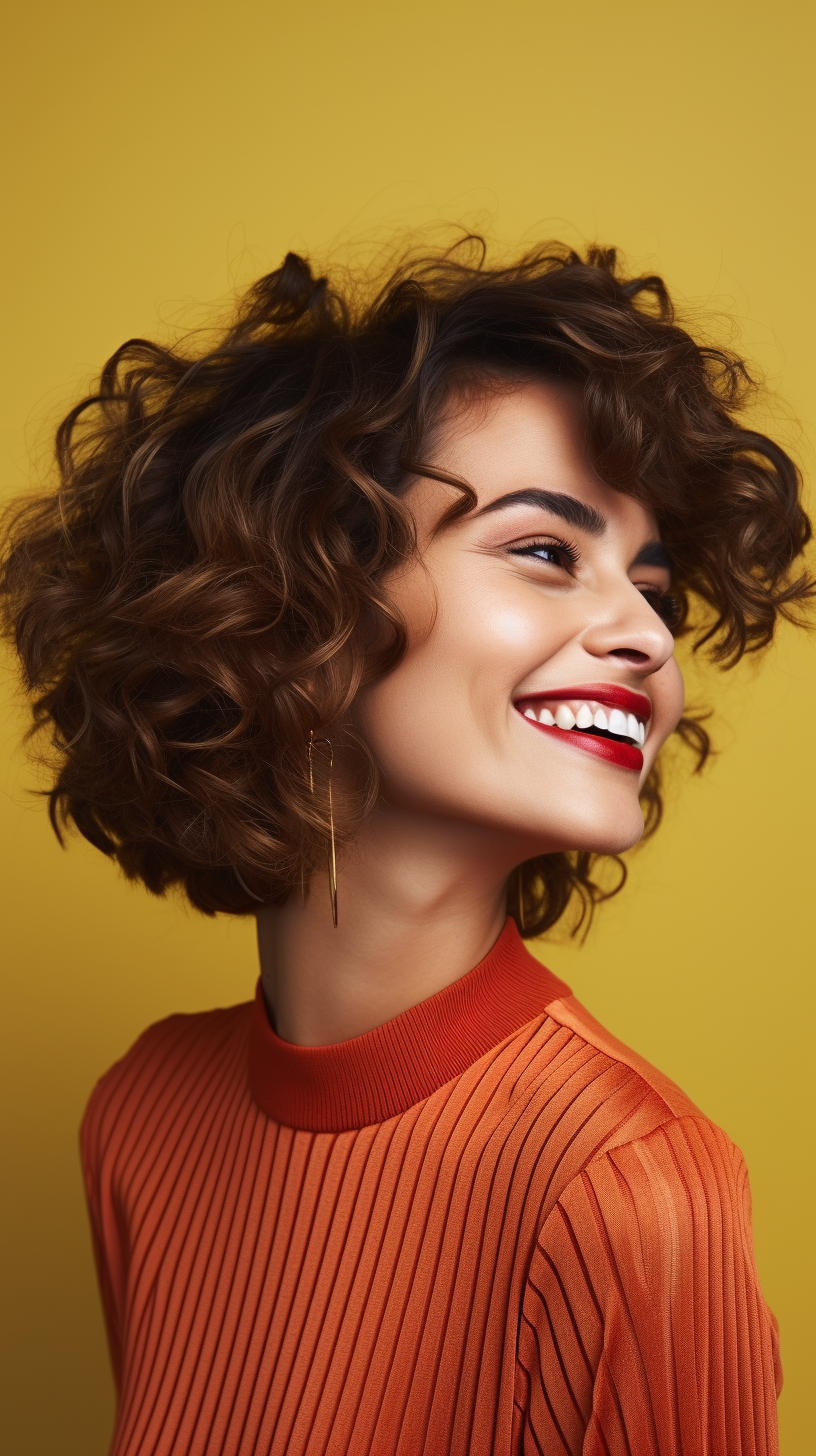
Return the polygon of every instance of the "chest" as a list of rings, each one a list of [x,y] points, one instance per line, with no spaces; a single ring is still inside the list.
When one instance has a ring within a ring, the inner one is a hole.
[[[548,1181],[539,1142],[522,1124],[463,1127],[446,1110],[427,1105],[381,1126],[338,1135],[296,1132],[271,1123],[251,1108],[199,1139],[192,1135],[157,1164],[149,1181],[121,1190],[129,1228],[123,1389],[115,1456],[164,1452],[249,1456],[386,1453],[509,1452],[517,1335],[522,1294]]]

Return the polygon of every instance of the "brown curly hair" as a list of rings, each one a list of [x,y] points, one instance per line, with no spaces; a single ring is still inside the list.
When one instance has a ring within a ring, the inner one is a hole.
[[[457,377],[491,374],[568,378],[582,388],[587,449],[600,478],[652,509],[673,564],[677,632],[693,631],[724,666],[770,642],[778,616],[791,616],[811,590],[807,577],[790,572],[809,537],[795,466],[778,444],[738,422],[751,381],[743,361],[724,350],[699,345],[678,323],[660,277],[625,277],[613,250],[589,249],[584,258],[560,244],[538,247],[509,266],[489,266],[480,239],[468,239],[435,257],[405,257],[380,288],[334,287],[294,253],[247,292],[234,323],[213,348],[129,340],[106,363],[95,392],[74,407],[57,430],[58,491],[12,504],[0,583],[6,624],[34,699],[32,731],[50,735],[50,816],[56,832],[68,822],[157,895],[178,884],[203,912],[248,913],[261,901],[279,904],[324,861],[327,807],[308,790],[306,739],[341,719],[361,682],[390,670],[404,649],[406,634],[386,595],[387,574],[413,547],[412,520],[401,498]],[[562,853],[528,861],[507,898],[528,936],[554,925],[573,900],[583,916],[604,896],[589,853]],[[372,775],[337,827],[347,840],[376,800],[376,777]],[[659,780],[655,772],[643,791],[648,831],[660,820]],[[704,760],[709,742],[701,724],[685,719],[678,730]],[[469,510],[472,494],[463,483],[458,512]]]

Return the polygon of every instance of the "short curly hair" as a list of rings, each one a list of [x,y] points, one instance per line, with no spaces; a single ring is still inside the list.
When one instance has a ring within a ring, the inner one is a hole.
[[[248,913],[264,903],[280,904],[325,861],[327,807],[308,789],[306,740],[342,718],[360,684],[395,666],[405,646],[404,628],[388,599],[387,573],[413,549],[412,519],[402,499],[456,379],[494,374],[567,379],[582,389],[587,450],[600,478],[653,510],[673,565],[678,632],[693,632],[725,666],[770,642],[778,616],[792,616],[811,590],[807,575],[791,571],[809,537],[795,465],[779,445],[738,421],[752,379],[735,354],[699,344],[677,323],[666,287],[658,276],[627,278],[612,249],[589,248],[584,257],[559,244],[541,245],[507,266],[491,266],[479,238],[431,256],[404,256],[381,286],[333,286],[294,253],[247,292],[233,324],[212,348],[129,340],[106,363],[94,393],[73,408],[57,431],[58,490],[11,506],[0,582],[6,631],[16,647],[33,704],[32,732],[50,735],[50,813],[56,831],[71,820],[84,836],[157,895],[177,884],[202,912]],[[606,894],[594,874],[595,856],[575,851],[528,860],[507,900],[527,936],[542,933],[574,903],[583,917]],[[338,836],[349,840],[376,799],[376,777],[344,811]],[[648,830],[660,819],[659,781],[654,771],[643,792]],[[679,730],[703,760],[709,743],[700,724],[684,720]],[[464,485],[459,511],[471,505]]]

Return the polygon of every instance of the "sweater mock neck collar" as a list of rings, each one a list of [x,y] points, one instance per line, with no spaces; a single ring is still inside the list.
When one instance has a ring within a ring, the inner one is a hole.
[[[341,1132],[372,1125],[405,1112],[464,1071],[489,1050],[543,1012],[550,1002],[570,994],[568,987],[542,965],[527,950],[511,918],[487,956],[465,976],[381,1026],[348,1041],[317,1047],[302,1047],[281,1040],[270,1024],[259,981],[251,1021],[249,1044],[249,1082],[254,1100],[269,1117],[289,1127],[317,1132]]]

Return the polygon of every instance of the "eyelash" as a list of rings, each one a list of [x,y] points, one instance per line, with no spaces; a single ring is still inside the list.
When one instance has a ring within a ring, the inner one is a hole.
[[[671,592],[662,592],[657,588],[651,588],[640,592],[667,628],[671,631],[677,626],[680,614],[679,602]]]
[[[572,544],[557,538],[550,538],[526,543],[521,546],[509,548],[510,554],[526,557],[536,557],[543,561],[542,552],[547,551],[558,553],[564,560],[545,563],[558,565],[570,570],[576,566],[580,558],[579,550]],[[671,631],[679,619],[679,603],[676,597],[669,592],[652,587],[641,593],[658,616]]]
[[[522,556],[532,557],[545,550],[561,553],[565,557],[570,568],[575,568],[580,558],[580,554],[575,546],[557,538],[547,538],[510,548],[511,554]],[[549,564],[563,565],[563,562],[554,562]]]

